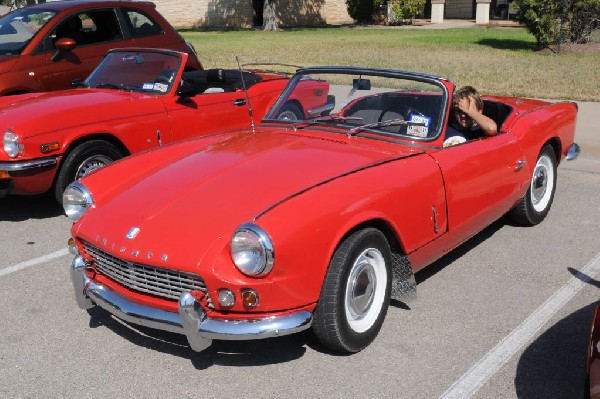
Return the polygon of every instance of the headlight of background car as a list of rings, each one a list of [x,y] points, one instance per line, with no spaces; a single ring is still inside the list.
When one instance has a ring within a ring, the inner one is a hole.
[[[19,144],[19,137],[15,133],[10,130],[6,130],[4,134],[3,139],[4,150],[9,156],[13,158],[17,156],[21,152],[22,148]]]
[[[249,276],[256,277],[264,276],[271,271],[274,261],[274,249],[270,238],[266,232],[258,226],[250,223],[246,223],[238,227],[231,240],[230,247],[232,259],[236,267],[243,273]]]
[[[76,181],[69,185],[63,194],[63,207],[67,216],[74,221],[79,220],[84,213],[93,205],[93,199],[90,191],[82,184]]]

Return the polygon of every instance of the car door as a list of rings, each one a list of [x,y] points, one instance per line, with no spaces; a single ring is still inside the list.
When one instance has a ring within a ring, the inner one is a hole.
[[[524,155],[516,138],[511,133],[501,133],[495,136],[471,141],[443,149],[431,154],[436,160],[442,171],[446,188],[448,220],[448,249],[452,248],[478,232],[508,211],[523,194],[529,181],[528,168],[524,167]]]
[[[182,101],[177,97],[171,97],[165,102],[172,131],[172,140],[179,140],[205,134],[242,128],[247,128],[251,126],[250,118],[244,92],[240,91],[233,92],[203,93],[190,98],[186,98]]]
[[[110,48],[130,46],[134,44],[132,40],[125,37],[121,28],[114,8],[102,8],[75,12],[62,19],[46,38],[44,46],[48,51],[43,53],[44,65],[43,70],[37,72],[45,90],[55,90],[68,88],[71,81],[77,78],[86,78]],[[53,44],[62,37],[71,37],[78,43],[72,50],[57,52]],[[81,28],[76,28],[73,21],[77,21]]]

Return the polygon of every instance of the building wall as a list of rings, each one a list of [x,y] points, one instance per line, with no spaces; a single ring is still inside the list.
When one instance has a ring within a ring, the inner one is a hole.
[[[473,10],[473,0],[446,0],[445,5],[445,18],[452,18],[469,19],[474,17]]]
[[[245,28],[252,27],[254,13],[251,0],[153,0],[159,12],[173,25],[177,27],[240,27]],[[329,24],[331,25],[348,24],[353,22],[347,12],[345,0],[275,0],[275,12],[280,26],[309,26]]]

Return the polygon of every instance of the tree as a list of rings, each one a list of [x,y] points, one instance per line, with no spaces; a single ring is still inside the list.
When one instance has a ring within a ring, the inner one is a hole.
[[[268,31],[274,31],[279,30],[279,22],[276,9],[276,0],[265,0],[263,8],[263,30]]]
[[[590,41],[592,32],[600,27],[600,0],[515,0],[515,4],[518,9],[517,20],[524,25],[535,37],[539,48],[543,48],[549,45],[567,41],[573,43],[585,43]]]

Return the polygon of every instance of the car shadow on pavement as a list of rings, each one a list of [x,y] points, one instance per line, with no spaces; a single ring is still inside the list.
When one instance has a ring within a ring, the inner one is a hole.
[[[9,196],[0,200],[0,221],[12,221],[17,222],[32,219],[44,219],[59,216],[65,214],[60,204],[58,204],[52,195],[45,194],[36,196]]]
[[[518,362],[515,380],[515,386],[518,399],[530,399],[546,397],[567,398],[588,397],[586,390],[586,374],[587,356],[591,327],[596,306],[600,303],[592,303],[562,319],[551,327],[525,349]],[[599,281],[571,267],[567,267],[568,272],[583,282],[600,289]]]
[[[121,337],[138,346],[190,360],[194,367],[199,370],[203,370],[215,365],[221,365],[237,367],[256,366],[283,363],[295,360],[302,357],[306,351],[307,332],[303,332],[286,336],[266,339],[241,341],[225,341],[215,340],[210,347],[201,352],[194,352],[190,347],[184,335],[148,328],[127,323],[115,318],[109,312],[97,307],[87,310],[91,317],[90,322],[90,328],[105,327]]]
[[[515,390],[519,399],[547,398],[584,398],[585,388],[587,353],[591,326],[596,304],[593,303],[573,313],[561,320],[551,327],[526,348],[518,361],[515,379]]]
[[[439,272],[463,256],[471,250],[490,238],[503,227],[507,224],[503,217],[493,223],[477,234],[433,263],[427,266],[423,269],[415,273],[415,277],[417,285],[425,281]]]

